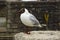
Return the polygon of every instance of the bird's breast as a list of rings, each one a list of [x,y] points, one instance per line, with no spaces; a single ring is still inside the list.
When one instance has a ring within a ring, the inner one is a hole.
[[[23,13],[20,17],[21,20],[24,25],[29,26],[33,26],[31,20],[29,19],[29,15],[24,14]]]

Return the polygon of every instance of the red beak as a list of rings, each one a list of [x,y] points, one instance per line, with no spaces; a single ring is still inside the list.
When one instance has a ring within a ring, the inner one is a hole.
[[[19,13],[23,12],[23,8],[19,10],[18,13]]]

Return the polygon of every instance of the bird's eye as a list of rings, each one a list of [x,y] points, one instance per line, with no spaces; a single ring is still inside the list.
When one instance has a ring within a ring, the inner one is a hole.
[[[25,12],[24,8],[23,11],[24,12]]]

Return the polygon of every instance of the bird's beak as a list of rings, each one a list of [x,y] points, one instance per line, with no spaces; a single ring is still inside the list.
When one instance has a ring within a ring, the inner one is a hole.
[[[19,10],[18,13],[21,13],[23,10],[23,8]]]

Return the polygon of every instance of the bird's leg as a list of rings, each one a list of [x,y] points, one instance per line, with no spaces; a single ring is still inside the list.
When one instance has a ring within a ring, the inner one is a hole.
[[[30,31],[29,31],[27,32],[26,33],[26,34],[30,34]]]
[[[31,28],[29,26],[27,29],[27,34],[30,34]]]
[[[28,27],[28,29],[27,27],[25,33],[28,34],[30,34],[31,28]]]

